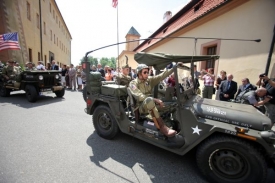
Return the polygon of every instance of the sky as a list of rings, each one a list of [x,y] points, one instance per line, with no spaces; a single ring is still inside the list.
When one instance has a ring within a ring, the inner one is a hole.
[[[69,30],[72,37],[71,46],[71,62],[74,64],[79,64],[81,59],[85,54],[87,52],[101,47],[119,42],[123,42],[127,39],[125,37],[132,26],[138,31],[141,36],[141,39],[149,37],[153,33],[164,23],[163,16],[166,11],[171,11],[173,16],[191,0],[118,0],[118,4],[117,8],[112,7],[112,0],[56,0],[57,5]],[[114,46],[96,51],[88,55],[95,58],[108,57],[116,57],[125,49],[125,44],[123,44],[118,47]]]

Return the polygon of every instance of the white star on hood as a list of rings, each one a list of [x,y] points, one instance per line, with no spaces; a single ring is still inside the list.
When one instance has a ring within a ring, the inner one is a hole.
[[[200,135],[199,132],[202,131],[202,130],[198,128],[198,124],[195,128],[191,127],[193,130],[193,134],[196,133],[199,135]]]

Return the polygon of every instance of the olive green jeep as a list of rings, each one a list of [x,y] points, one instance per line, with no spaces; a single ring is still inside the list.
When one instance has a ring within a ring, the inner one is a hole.
[[[220,56],[190,56],[149,53],[136,53],[134,58],[140,64],[142,63],[153,67],[158,73],[169,64],[173,62],[177,63],[180,62],[188,66],[173,65],[173,71],[174,69],[176,85],[172,88],[165,88],[165,93],[162,99],[167,109],[160,114],[166,125],[178,132],[174,137],[167,137],[160,132],[152,120],[145,115],[140,114],[136,108],[136,101],[127,87],[100,81],[99,74],[89,72],[90,67],[89,62],[84,62],[83,67],[87,76],[87,85],[84,90],[84,99],[86,103],[85,113],[93,116],[93,122],[95,129],[99,136],[108,139],[113,139],[120,132],[127,134],[156,146],[180,155],[184,155],[192,149],[196,149],[196,159],[198,167],[204,176],[211,182],[229,182],[233,183],[248,182],[265,182],[269,168],[275,168],[275,133],[272,129],[273,125],[271,120],[252,106],[248,105],[207,99],[203,98],[196,94],[197,89],[192,81],[194,81],[193,63],[199,61],[215,60]],[[158,85],[152,94],[153,98],[159,98]]]
[[[9,97],[11,92],[16,91],[24,90],[26,94],[27,100],[30,102],[36,102],[39,96],[42,95],[46,95],[51,93],[55,93],[56,96],[60,98],[64,96],[65,92],[65,88],[62,86],[61,81],[61,72],[59,71],[51,71],[53,70],[47,71],[34,70],[32,71],[24,71],[20,73],[21,74],[16,77],[16,81],[14,80],[7,81],[2,75],[0,72],[0,96],[3,97]]]

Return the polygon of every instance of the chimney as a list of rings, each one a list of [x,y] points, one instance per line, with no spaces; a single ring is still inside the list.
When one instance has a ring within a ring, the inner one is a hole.
[[[170,11],[166,11],[163,17],[163,23],[167,22],[172,16],[172,12]]]

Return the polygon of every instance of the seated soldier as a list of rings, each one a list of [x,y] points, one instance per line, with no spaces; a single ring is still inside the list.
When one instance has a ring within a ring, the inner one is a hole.
[[[160,116],[155,104],[159,104],[160,108],[164,107],[164,103],[159,99],[151,97],[154,86],[158,84],[165,78],[173,72],[173,69],[167,70],[160,74],[155,76],[148,76],[149,74],[149,68],[147,65],[143,64],[139,64],[136,70],[137,74],[137,78],[135,80],[131,81],[129,85],[129,89],[134,98],[136,99],[139,112],[145,114],[149,113],[153,118],[155,124],[158,129],[165,135],[169,137],[171,137],[175,136],[176,132],[176,131],[167,127]]]
[[[9,60],[8,63],[8,65],[3,68],[2,73],[3,77],[8,81],[6,82],[10,82],[15,83],[15,81],[19,81],[18,82],[15,87],[19,87],[20,85],[19,80],[18,79],[20,75],[20,71],[18,67],[15,66],[16,61]],[[19,83],[19,86],[18,85]]]
[[[116,81],[115,79],[116,84],[120,85],[129,86],[130,80],[131,82],[131,77],[129,75],[129,67],[127,63],[126,65],[122,66],[122,73],[119,73],[116,77]]]
[[[32,62],[28,62],[27,65],[28,66],[24,69],[27,71],[37,70],[34,66],[33,68],[33,63]]]

